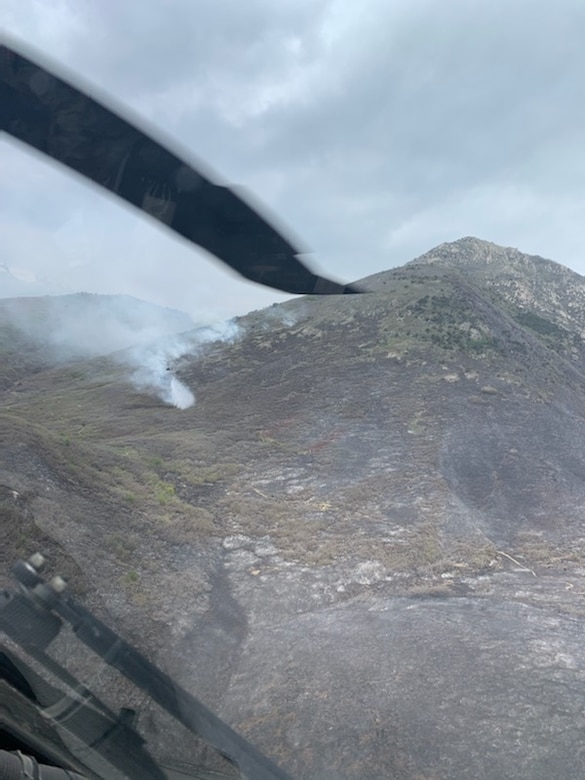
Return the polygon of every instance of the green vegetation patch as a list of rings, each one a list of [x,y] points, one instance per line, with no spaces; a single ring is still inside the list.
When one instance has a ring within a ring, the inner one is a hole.
[[[555,338],[563,338],[569,335],[567,331],[550,320],[539,315],[531,311],[522,311],[515,314],[515,318],[518,323],[541,335],[548,336]]]
[[[463,289],[450,279],[434,279],[423,275],[419,278],[410,279],[412,286],[402,289],[395,308],[378,316],[378,341],[374,348],[378,350],[396,351],[413,344],[426,345],[449,351],[460,351],[478,355],[499,349],[499,344],[487,325],[482,321],[476,306]]]

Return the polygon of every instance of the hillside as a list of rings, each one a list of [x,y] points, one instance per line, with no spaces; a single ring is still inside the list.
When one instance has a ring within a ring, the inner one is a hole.
[[[585,708],[585,652],[581,641],[585,604],[585,279],[558,264],[471,238],[438,247],[409,264],[360,281],[368,295],[300,298],[239,318],[229,329],[173,335],[114,356],[96,354],[65,364],[17,364],[17,350],[6,354],[0,423],[1,522],[10,529],[2,564],[43,546],[85,599],[227,719],[298,778],[392,778],[415,780],[575,779],[585,768],[580,746]],[[182,410],[163,402],[171,382],[183,383],[195,395],[195,404]],[[144,726],[161,751],[172,750],[172,737]],[[4,320],[4,345],[13,334]]]

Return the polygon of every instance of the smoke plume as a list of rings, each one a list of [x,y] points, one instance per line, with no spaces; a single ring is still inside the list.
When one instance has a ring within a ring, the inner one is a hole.
[[[240,329],[233,320],[197,328],[187,333],[177,334],[152,343],[138,345],[130,350],[126,350],[118,356],[120,361],[127,365],[136,366],[130,377],[131,382],[138,391],[153,393],[165,403],[184,410],[195,404],[195,394],[175,374],[176,362],[187,356],[194,358],[200,353],[204,345],[220,341],[225,343],[234,341],[240,335]]]
[[[109,296],[81,293],[72,295],[6,299],[0,302],[0,325],[14,327],[42,355],[44,365],[61,365],[102,356],[108,356],[126,369],[131,383],[138,390],[154,394],[165,403],[180,409],[186,409],[195,403],[194,393],[176,375],[177,361],[187,356],[195,357],[207,343],[218,341],[232,341],[238,337],[241,328],[231,321],[196,327],[191,317],[182,312],[153,305],[128,296]]]

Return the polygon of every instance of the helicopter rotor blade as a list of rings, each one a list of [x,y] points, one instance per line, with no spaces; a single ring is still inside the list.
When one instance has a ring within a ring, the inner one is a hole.
[[[97,101],[83,90],[55,75],[52,69],[34,61],[0,40],[0,129],[109,191],[208,252],[251,281],[293,294],[334,294],[360,292],[355,288],[314,274],[299,258],[300,251],[260,214],[231,189],[214,182],[193,165],[180,157],[139,127],[123,118],[117,111]]]

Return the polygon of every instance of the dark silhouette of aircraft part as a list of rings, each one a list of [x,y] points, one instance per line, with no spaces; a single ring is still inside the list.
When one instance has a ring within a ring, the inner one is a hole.
[[[214,183],[193,166],[112,110],[73,85],[56,76],[50,70],[0,41],[0,129],[105,188],[216,257],[251,281],[293,294],[334,294],[360,292],[355,287],[338,283],[314,274],[298,259],[299,251],[263,217],[230,188]]]
[[[44,565],[44,557],[37,553],[27,561],[17,560],[11,571],[18,584],[17,588],[0,590],[0,634],[4,633],[34,659],[74,689],[83,693],[84,708],[77,698],[72,702],[78,717],[72,718],[66,698],[44,686],[60,707],[65,701],[66,727],[94,747],[103,743],[109,760],[116,766],[123,769],[131,762],[127,776],[161,780],[165,776],[144,748],[142,737],[133,729],[133,710],[122,710],[117,718],[84,686],[45,652],[60,632],[64,624],[69,624],[76,638],[96,653],[106,663],[116,669],[185,727],[233,764],[245,778],[256,780],[291,780],[291,776],[231,728],[201,702],[150,661],[70,595],[64,579],[57,575],[48,582],[39,574]],[[14,679],[14,671],[11,667],[3,675],[3,679]],[[112,746],[106,740],[107,735],[116,735],[116,743]]]

